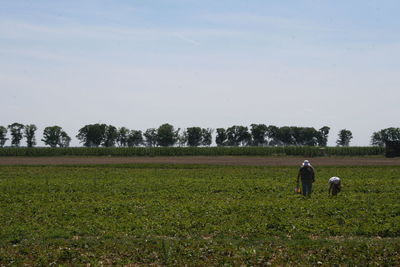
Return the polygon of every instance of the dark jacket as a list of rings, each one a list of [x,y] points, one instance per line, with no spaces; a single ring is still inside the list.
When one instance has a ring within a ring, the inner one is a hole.
[[[310,181],[314,182],[315,178],[315,175],[313,167],[309,166],[302,166],[299,170],[298,177],[301,177],[301,179],[306,181]]]

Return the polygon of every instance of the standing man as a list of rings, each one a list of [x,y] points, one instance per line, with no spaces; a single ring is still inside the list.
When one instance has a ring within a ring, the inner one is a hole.
[[[311,196],[312,188],[312,184],[315,180],[315,173],[313,168],[308,160],[304,160],[299,170],[297,180],[297,184],[299,184],[299,180],[301,177],[302,187],[302,194],[305,196]]]

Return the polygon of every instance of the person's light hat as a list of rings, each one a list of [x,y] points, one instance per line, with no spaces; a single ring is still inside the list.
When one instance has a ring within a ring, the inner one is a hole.
[[[338,184],[339,184],[341,180],[339,177],[333,176],[335,177],[331,177],[329,180],[329,183]]]
[[[304,166],[309,166],[310,164],[311,163],[307,160],[304,160],[303,165]]]

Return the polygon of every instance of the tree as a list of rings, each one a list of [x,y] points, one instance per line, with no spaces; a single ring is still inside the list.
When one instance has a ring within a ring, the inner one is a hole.
[[[185,131],[184,131],[178,135],[177,139],[177,143],[179,147],[185,146],[187,144],[188,140],[187,132]]]
[[[60,144],[59,143],[60,141],[62,128],[58,126],[50,126],[45,128],[43,134],[43,138],[42,140],[45,144],[50,146],[51,147],[55,147]]]
[[[247,146],[251,145],[251,136],[248,130],[248,127],[240,126],[238,127],[239,145],[243,146]]]
[[[59,145],[61,147],[69,147],[71,139],[65,131],[61,131],[61,133]]]
[[[124,127],[120,127],[118,131],[117,143],[118,143],[120,147],[126,147],[128,143],[128,136],[130,132],[128,128]]]
[[[371,139],[371,145],[375,146],[379,146],[382,147],[386,144],[385,143],[383,135],[382,130],[381,131],[375,132],[372,134]]]
[[[143,135],[145,139],[145,145],[149,147],[153,147],[157,145],[157,130],[154,128],[148,128]]]
[[[389,141],[400,141],[400,128],[397,128],[391,127],[389,128],[383,129],[377,132],[374,132],[371,138],[371,144],[375,146],[385,146],[385,143]]]
[[[249,132],[248,133],[248,128],[243,126],[239,126],[233,125],[235,126],[230,127],[226,130],[227,134],[227,144],[230,146],[238,146],[240,145],[245,146],[250,144],[251,142],[251,136]]]
[[[3,147],[5,143],[8,139],[7,137],[6,139],[7,132],[7,128],[3,126],[0,126],[0,147]]]
[[[264,124],[251,124],[251,129],[250,129],[252,140],[252,144],[255,146],[262,146],[268,143],[266,139],[268,127]]]
[[[201,144],[202,138],[202,129],[199,127],[190,127],[186,129],[187,141],[188,146],[195,147],[199,146]]]
[[[202,136],[201,145],[206,146],[210,146],[212,142],[212,132],[213,130],[209,128],[203,128],[202,131]]]
[[[317,145],[318,133],[318,132],[315,128],[311,127],[292,127],[292,131],[294,142],[295,145],[306,146],[313,146]]]
[[[295,144],[295,140],[294,140],[291,127],[285,126],[279,128],[277,133],[276,134],[276,139],[279,140],[280,143],[284,145],[293,145]]]
[[[51,147],[58,147],[56,146],[63,147],[69,147],[69,146],[71,139],[66,132],[64,132],[60,126],[49,126],[44,129],[43,135],[43,139],[41,139],[45,144],[50,146]]]
[[[37,129],[36,125],[32,124],[28,125],[25,125],[24,130],[24,137],[26,138],[27,142],[27,147],[34,147],[32,146],[36,145],[35,134],[35,132]]]
[[[318,146],[322,146],[323,147],[327,146],[329,132],[331,127],[325,126],[321,128],[320,128],[318,132],[317,139]]]
[[[19,147],[21,139],[23,138],[23,135],[22,130],[24,129],[24,125],[19,123],[14,123],[10,125],[9,124],[8,129],[10,129],[11,139],[11,145],[17,147]]]
[[[217,133],[216,138],[216,142],[217,146],[225,146],[227,142],[227,134],[225,129],[223,128],[218,128],[216,129]]]
[[[351,131],[344,129],[343,129],[339,132],[338,137],[338,138],[336,142],[338,146],[349,146],[350,142],[351,139],[353,138],[352,133]]]
[[[143,144],[143,136],[142,131],[138,130],[132,130],[128,136],[128,146],[131,147],[135,146],[139,146]]]
[[[77,137],[77,139],[87,147],[97,147],[99,146],[104,142],[106,133],[107,125],[105,124],[93,124],[89,125],[86,125],[79,130]]]
[[[226,142],[228,146],[239,146],[239,135],[237,127],[239,126],[231,126],[226,129],[227,138],[227,142]]]
[[[111,147],[115,146],[116,141],[118,137],[118,131],[116,127],[111,125],[107,125],[105,129],[104,139],[102,143],[103,146],[106,147]]]
[[[268,138],[267,143],[271,146],[277,146],[282,145],[282,142],[278,139],[279,137],[279,127],[272,125],[270,125],[267,127],[266,136]]]
[[[157,129],[157,144],[160,146],[165,146],[163,147],[172,146],[177,142],[177,138],[179,133],[179,131],[181,129],[175,130],[173,126],[167,123],[162,125]]]

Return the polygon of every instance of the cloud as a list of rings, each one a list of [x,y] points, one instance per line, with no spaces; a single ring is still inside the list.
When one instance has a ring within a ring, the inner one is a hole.
[[[43,51],[43,49],[38,49],[26,48],[22,49],[14,48],[1,48],[0,46],[0,54],[4,54],[4,56],[14,57],[17,56],[27,57],[36,59],[47,60],[62,62],[73,62],[72,58],[61,54],[59,53],[53,53],[47,50],[48,51]]]
[[[312,23],[302,19],[288,18],[284,17],[272,16],[263,16],[255,14],[247,13],[210,13],[205,15],[204,16],[204,20],[222,25],[237,25],[248,26],[250,25],[255,26],[272,27],[280,29],[300,30],[305,31],[338,31],[338,29],[326,27]]]
[[[195,45],[200,45],[200,43],[192,39],[187,37],[184,35],[179,33],[175,33],[174,36],[178,37],[181,40],[188,43]]]
[[[105,26],[88,26],[76,24],[60,25],[44,25],[33,23],[29,23],[21,21],[0,21],[0,33],[2,38],[19,39],[41,39],[46,36],[54,39],[61,38],[98,38],[102,39],[107,38],[117,38],[129,36],[151,36],[163,34],[163,31],[156,29],[128,28]]]
[[[180,27],[123,27],[102,25],[92,26],[75,24],[59,25],[45,25],[34,23],[30,23],[22,21],[0,21],[0,34],[3,39],[39,40],[45,38],[53,39],[68,38],[93,39],[131,39],[150,40],[168,38],[173,35],[184,41],[197,45],[199,42],[188,36],[206,37],[227,36],[238,35],[237,31],[222,29],[209,28],[205,27],[200,28]]]

